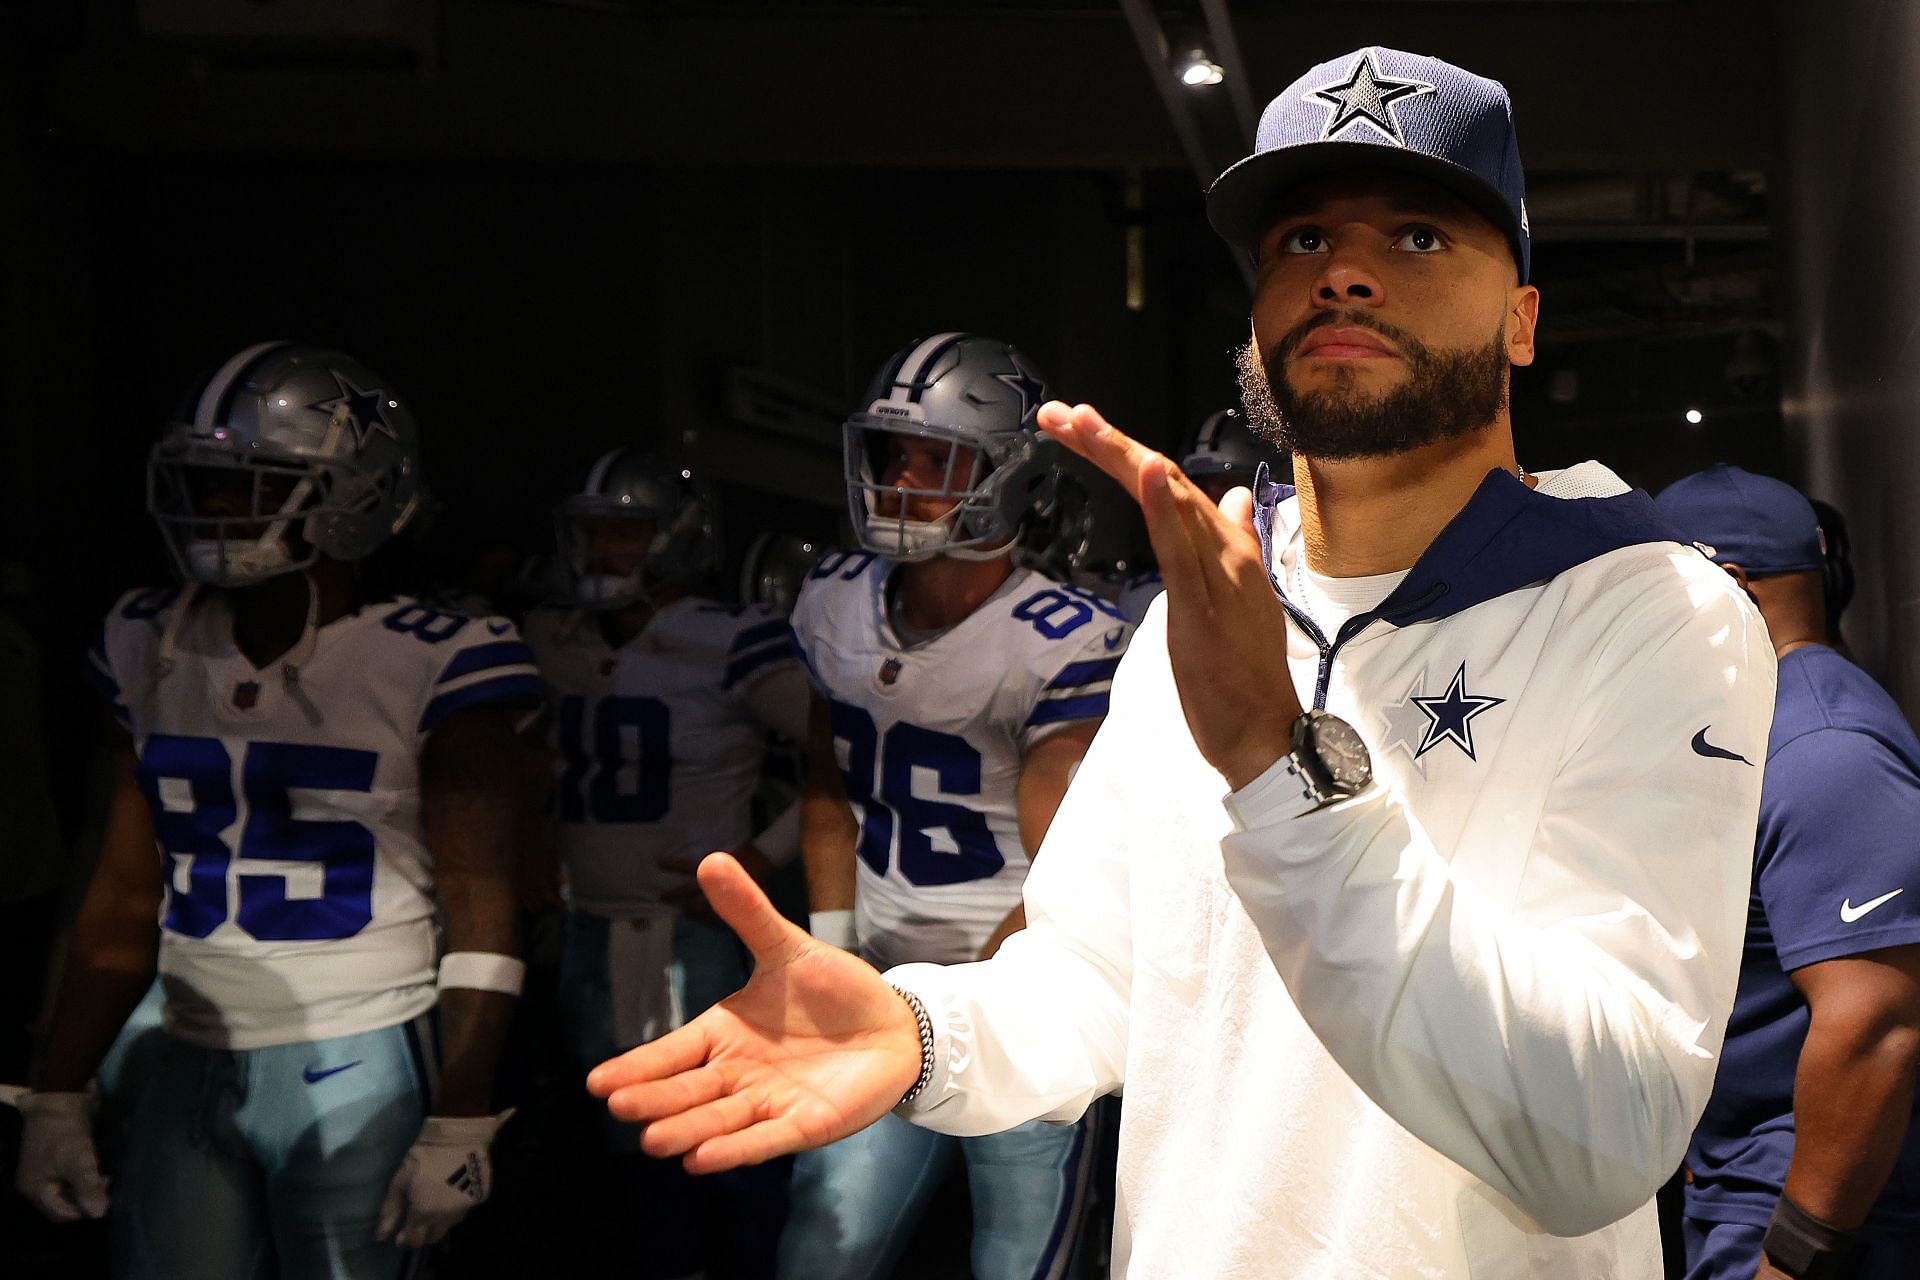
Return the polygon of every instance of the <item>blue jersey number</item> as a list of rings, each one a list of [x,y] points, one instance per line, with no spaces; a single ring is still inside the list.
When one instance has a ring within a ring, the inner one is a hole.
[[[1108,601],[1094,593],[1065,584],[1057,584],[1033,595],[1016,605],[1012,612],[1016,619],[1028,621],[1046,638],[1056,640],[1071,634],[1099,614],[1122,621],[1126,621],[1126,615]]]
[[[163,927],[188,937],[205,938],[228,918],[228,879],[235,860],[315,863],[321,867],[322,891],[318,898],[289,898],[285,874],[247,868],[238,874],[236,925],[262,941],[308,941],[344,938],[358,934],[371,920],[376,841],[371,831],[356,821],[296,819],[291,792],[296,789],[370,793],[378,760],[377,753],[330,747],[264,742],[250,744],[243,760],[241,786],[248,813],[235,850],[222,837],[239,816],[232,784],[230,754],[219,739],[154,734],[144,743],[137,774],[151,809],[157,841],[164,856],[168,898]]]
[[[608,697],[596,701],[589,726],[586,698],[571,694],[560,700],[556,728],[564,767],[557,795],[560,820],[578,823],[647,823],[662,820],[671,806],[670,711],[661,699],[650,697]]]
[[[950,796],[976,796],[982,789],[982,756],[961,737],[900,721],[879,736],[870,713],[858,707],[833,701],[829,708],[834,738],[845,746],[847,763],[843,773],[847,794],[862,812],[858,854],[877,875],[887,874],[897,826],[900,875],[916,886],[948,885],[988,879],[1006,865],[984,815],[961,804],[915,795],[914,771],[930,771],[940,792]],[[932,835],[943,830],[950,848],[936,849]]]
[[[810,579],[826,579],[838,574],[843,581],[856,580],[877,558],[875,553],[840,550],[830,552],[823,556],[810,573]]]
[[[414,602],[406,605],[383,619],[384,625],[390,630],[403,634],[410,634],[428,644],[437,644],[453,636],[463,628],[468,620],[465,616],[436,609]]]

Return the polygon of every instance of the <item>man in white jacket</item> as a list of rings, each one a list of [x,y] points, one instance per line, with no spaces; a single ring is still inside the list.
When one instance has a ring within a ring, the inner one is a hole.
[[[1210,190],[1210,220],[1259,265],[1242,386],[1253,426],[1293,453],[1296,491],[1264,477],[1217,508],[1174,467],[1082,406],[1047,405],[1041,425],[1119,480],[1141,503],[1167,585],[1113,683],[1111,712],[1056,818],[1026,891],[1028,927],[986,963],[874,971],[784,923],[724,856],[702,864],[702,885],[759,961],[749,987],[679,1033],[600,1067],[589,1082],[619,1117],[647,1123],[646,1148],[712,1170],[835,1139],[895,1107],[918,1123],[960,1135],[1077,1116],[1098,1095],[1125,1089],[1114,1256],[1116,1274],[1139,1276],[1649,1280],[1662,1274],[1651,1196],[1679,1162],[1709,1089],[1734,989],[1775,670],[1758,615],[1702,555],[1679,542],[1646,498],[1596,463],[1531,477],[1516,464],[1506,396],[1509,366],[1531,362],[1539,293],[1528,284],[1528,229],[1509,101],[1502,87],[1433,59],[1368,48],[1312,70],[1267,108],[1255,150]]]

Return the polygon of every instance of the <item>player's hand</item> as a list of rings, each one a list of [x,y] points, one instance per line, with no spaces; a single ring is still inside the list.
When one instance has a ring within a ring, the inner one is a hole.
[[[846,952],[817,942],[782,916],[734,859],[718,852],[700,863],[698,878],[715,910],[754,954],[755,969],[747,986],[678,1030],[596,1067],[586,1083],[618,1119],[645,1124],[641,1147],[655,1157],[682,1155],[689,1173],[707,1174],[823,1145],[858,1131],[886,1114],[918,1079],[922,1061],[917,1022],[909,1006],[872,966]]]
[[[1233,490],[1217,507],[1170,459],[1136,442],[1110,424],[1092,407],[1051,401],[1038,410],[1039,426],[1120,483],[1141,507],[1166,587],[1169,655],[1186,719],[1202,754],[1236,790],[1256,778],[1289,750],[1291,730],[1302,710],[1286,664],[1288,619],[1269,578],[1252,524],[1253,500],[1248,489]]]
[[[91,1129],[91,1100],[85,1092],[26,1093],[17,1103],[24,1119],[15,1185],[45,1216],[59,1223],[106,1216],[109,1204],[108,1183],[100,1172]]]
[[[662,891],[662,899],[683,913],[711,920],[713,912],[695,876],[701,859],[685,858],[662,859],[661,868],[686,878],[684,883],[675,885]],[[765,889],[779,872],[767,856],[749,842],[729,852],[758,885]]]
[[[375,1233],[411,1250],[435,1245],[489,1195],[491,1187],[490,1145],[499,1128],[514,1113],[511,1109],[496,1116],[461,1117],[431,1116],[424,1121],[420,1135],[409,1150],[388,1187]]]

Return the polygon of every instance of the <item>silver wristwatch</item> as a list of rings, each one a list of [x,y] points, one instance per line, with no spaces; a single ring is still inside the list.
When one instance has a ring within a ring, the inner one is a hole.
[[[1301,781],[1308,800],[1317,806],[1354,796],[1372,782],[1371,756],[1359,733],[1343,719],[1321,710],[1307,710],[1294,723],[1291,734],[1291,750],[1288,758],[1293,772]]]

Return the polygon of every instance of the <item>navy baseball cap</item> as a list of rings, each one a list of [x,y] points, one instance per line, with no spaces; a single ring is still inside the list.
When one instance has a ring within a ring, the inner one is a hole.
[[[1822,538],[1815,511],[1806,497],[1784,482],[1723,463],[1674,482],[1658,495],[1654,502],[1685,537],[1698,543],[1715,563],[1740,565],[1750,576],[1822,569],[1824,560]]]
[[[1257,128],[1254,153],[1221,173],[1207,193],[1207,215],[1214,230],[1236,247],[1252,253],[1281,194],[1321,174],[1362,167],[1390,167],[1433,181],[1465,201],[1507,235],[1523,284],[1530,274],[1530,233],[1524,199],[1524,178],[1508,94],[1503,85],[1435,58],[1370,46],[1318,66],[1294,82],[1267,106]]]

